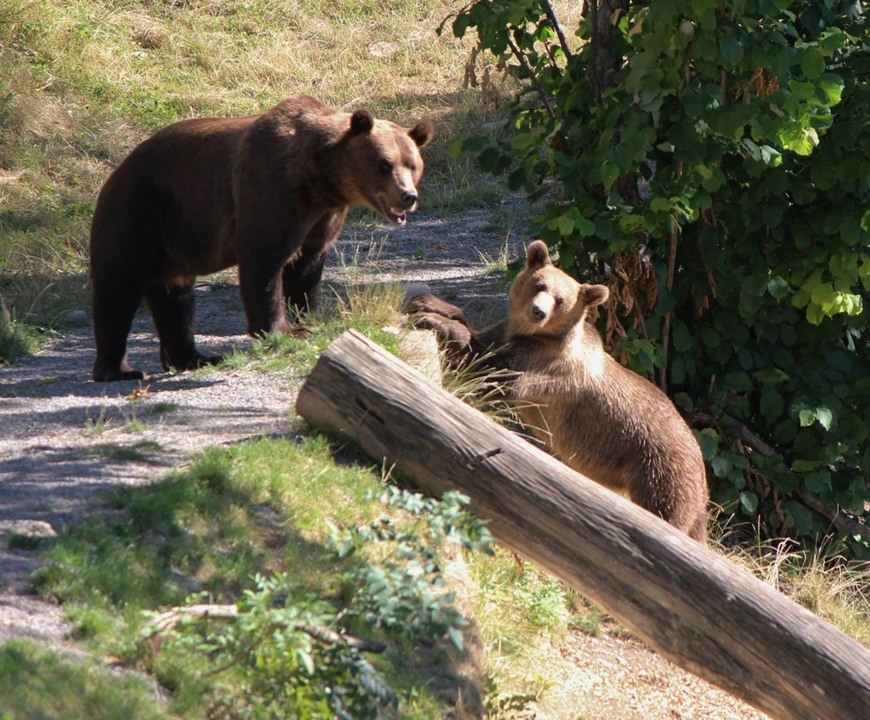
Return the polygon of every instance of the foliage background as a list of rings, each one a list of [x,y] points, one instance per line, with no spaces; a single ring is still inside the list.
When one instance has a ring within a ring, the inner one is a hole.
[[[559,249],[561,266],[582,277],[610,284],[612,298],[599,322],[608,343],[626,363],[651,376],[672,395],[696,427],[715,482],[714,500],[768,534],[815,538],[835,530],[853,553],[868,557],[867,513],[870,411],[867,314],[870,283],[870,149],[867,17],[853,1],[793,2],[786,0],[587,2],[584,19],[564,29],[550,4],[536,0],[483,0],[468,6],[453,19],[452,32],[461,37],[473,29],[481,46],[522,83],[504,132],[496,138],[467,139],[461,147],[479,153],[479,164],[546,205],[535,223],[540,236]]]

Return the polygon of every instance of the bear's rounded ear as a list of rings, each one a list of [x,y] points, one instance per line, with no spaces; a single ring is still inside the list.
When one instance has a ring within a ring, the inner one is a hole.
[[[434,127],[430,120],[426,119],[423,119],[415,125],[412,129],[408,131],[408,134],[418,147],[422,147],[430,141],[434,135]]]
[[[527,249],[527,268],[533,270],[541,268],[547,265],[551,264],[549,250],[545,242],[541,240],[536,240],[529,245]]]
[[[374,127],[374,119],[372,115],[368,110],[362,109],[357,109],[352,113],[351,120],[351,132],[357,134],[367,133]]]
[[[592,285],[584,284],[580,286],[579,295],[584,300],[586,307],[593,307],[606,302],[609,297],[609,288],[604,285]]]

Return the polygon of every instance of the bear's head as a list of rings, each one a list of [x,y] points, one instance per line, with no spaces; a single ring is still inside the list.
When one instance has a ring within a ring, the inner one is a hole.
[[[419,150],[430,141],[435,131],[429,120],[422,120],[410,130],[385,120],[376,120],[367,110],[359,109],[351,113],[349,130],[345,139],[343,187],[350,200],[366,205],[394,224],[403,225],[407,222],[407,211],[415,211],[418,200],[417,186],[425,166]]]
[[[509,295],[509,331],[510,335],[565,337],[584,322],[589,308],[605,302],[609,295],[609,289],[602,285],[581,284],[553,264],[547,246],[543,241],[538,240],[531,243],[527,249],[526,265],[512,284]]]

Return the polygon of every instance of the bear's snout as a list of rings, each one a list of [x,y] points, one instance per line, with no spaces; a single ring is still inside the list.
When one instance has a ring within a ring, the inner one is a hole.
[[[412,212],[416,211],[419,197],[415,187],[413,185],[408,189],[404,189],[400,187],[396,187],[390,192],[386,193],[379,198],[378,208],[385,217],[395,224],[400,225],[404,225],[407,220],[407,212]]]
[[[534,298],[529,308],[529,317],[531,321],[538,324],[542,323],[547,319],[553,308],[554,300],[552,296],[546,293],[542,293]]]

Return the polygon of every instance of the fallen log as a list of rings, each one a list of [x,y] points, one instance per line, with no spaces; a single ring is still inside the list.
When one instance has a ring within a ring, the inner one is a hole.
[[[472,512],[490,520],[490,529],[502,543],[546,569],[610,612],[656,650],[680,666],[721,687],[772,716],[786,720],[857,720],[870,709],[870,650],[757,579],[672,528],[667,523],[582,476],[446,392],[360,334],[349,330],[326,350],[303,385],[297,399],[297,412],[317,426],[352,438],[373,460],[394,465],[397,473],[433,496],[457,489],[469,497]]]

